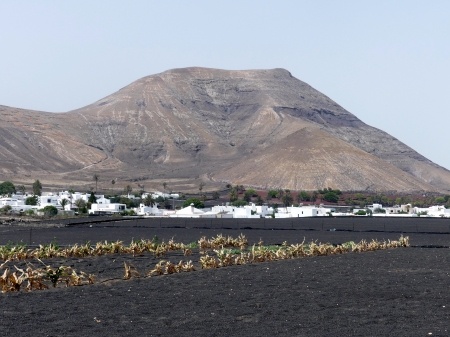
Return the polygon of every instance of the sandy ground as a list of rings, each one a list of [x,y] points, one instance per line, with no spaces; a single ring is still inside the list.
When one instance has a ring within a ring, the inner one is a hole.
[[[206,270],[199,270],[197,250],[189,258],[178,252],[169,253],[164,259],[174,262],[193,260],[198,271],[193,272],[127,280],[123,280],[123,262],[133,263],[142,274],[150,270],[159,260],[149,253],[134,257],[130,255],[114,255],[76,259],[55,259],[43,261],[56,267],[60,265],[72,266],[78,270],[96,274],[96,284],[67,288],[60,287],[43,291],[0,294],[0,334],[7,336],[76,336],[89,334],[96,336],[125,336],[130,335],[157,336],[275,336],[448,336],[450,328],[450,250],[446,248],[423,248],[432,246],[449,247],[449,234],[431,234],[411,233],[412,247],[373,252],[351,253],[336,256],[314,257]],[[266,244],[291,243],[314,240],[337,243],[362,239],[398,239],[398,233],[344,232],[288,230],[230,230],[138,228],[123,226],[110,227],[94,226],[74,228],[46,228],[33,230],[33,242],[48,243],[56,236],[60,244],[69,244],[121,239],[126,242],[132,238],[151,238],[157,234],[160,240],[175,237],[176,241],[187,243],[195,241],[204,235],[209,237],[219,233],[236,236],[242,232],[249,238],[250,244],[263,239]],[[0,228],[1,241],[19,241],[28,234],[26,229]]]

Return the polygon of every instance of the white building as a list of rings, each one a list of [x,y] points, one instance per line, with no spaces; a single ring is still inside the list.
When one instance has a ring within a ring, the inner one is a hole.
[[[92,203],[90,211],[89,209],[89,214],[109,214],[120,213],[126,210],[126,206],[125,204],[113,203]]]
[[[176,213],[169,214],[169,217],[180,218],[202,218],[205,213],[205,212],[199,209],[195,208],[193,203],[191,203],[191,205],[184,208],[175,212]]]
[[[27,205],[25,205],[25,200],[16,198],[14,194],[12,197],[8,197],[0,198],[0,208],[8,205],[11,206],[11,210],[14,212],[24,212],[30,209],[33,209],[33,206]]]
[[[145,204],[141,203],[139,207],[133,209],[136,213],[138,215],[148,216],[152,215],[157,216],[161,216],[164,214],[163,210],[161,210],[157,208],[157,204],[155,204],[152,206],[145,206]]]

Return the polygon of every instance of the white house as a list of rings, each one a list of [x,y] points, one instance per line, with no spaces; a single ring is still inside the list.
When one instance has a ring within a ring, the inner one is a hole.
[[[89,214],[110,214],[119,213],[123,212],[126,208],[126,204],[112,203],[92,203],[90,211],[89,209]]]
[[[175,213],[170,214],[169,217],[174,217],[179,218],[177,217],[186,218],[201,218],[202,216],[205,212],[199,209],[195,208],[193,203],[191,203],[191,205],[184,208],[175,212]]]
[[[162,216],[164,211],[157,208],[157,204],[154,204],[152,207],[146,206],[142,202],[139,207],[133,209],[136,213],[138,215],[149,215]]]
[[[13,196],[14,197],[10,197],[0,198],[0,207],[3,207],[7,205],[11,206],[11,210],[14,212],[23,212],[33,208],[33,206],[27,205],[25,205],[25,200],[21,199],[18,199]]]

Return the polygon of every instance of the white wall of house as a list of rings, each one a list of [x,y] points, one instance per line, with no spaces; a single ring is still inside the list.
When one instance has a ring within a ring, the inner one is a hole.
[[[134,209],[137,215],[155,215],[159,216],[163,215],[163,210],[161,210],[157,208],[157,204],[153,205],[152,207],[146,206],[142,203],[141,203],[139,207]]]
[[[113,213],[118,213],[122,212],[126,209],[126,205],[124,204],[115,203],[101,204],[95,203],[91,205],[91,209],[89,210],[89,214]]]
[[[288,211],[291,215],[291,217],[313,217],[318,216],[318,209],[319,208],[303,206],[305,207],[288,207]]]
[[[193,204],[191,204],[191,205],[184,208],[175,212],[176,213],[169,214],[169,217],[173,217],[190,218],[201,218],[201,216],[205,213],[202,210],[195,208]]]

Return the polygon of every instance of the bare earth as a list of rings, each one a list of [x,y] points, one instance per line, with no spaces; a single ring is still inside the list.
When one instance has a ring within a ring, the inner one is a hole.
[[[142,335],[149,336],[274,336],[443,336],[449,335],[450,307],[450,256],[448,248],[422,248],[426,246],[449,247],[450,235],[420,233],[409,233],[412,247],[372,252],[306,258],[223,268],[211,270],[201,270],[196,262],[197,271],[186,273],[127,280],[123,280],[123,262],[133,263],[141,273],[151,270],[158,260],[150,254],[134,257],[130,255],[113,255],[80,259],[54,259],[45,261],[53,266],[66,265],[97,275],[96,284],[69,288],[62,287],[41,291],[1,294],[0,333],[6,336],[77,336],[81,335],[110,336]],[[151,228],[132,226],[113,226],[106,228],[94,223],[93,227],[33,229],[33,242],[47,243],[56,235],[61,244],[75,243],[88,238],[94,241],[120,239],[128,242],[131,238],[152,238],[155,234],[162,240],[175,236],[177,242],[189,243],[205,235],[210,237],[220,233],[236,236],[243,232],[252,244],[262,239],[267,244],[276,244],[287,240],[292,243],[315,239],[322,242],[340,243],[363,238],[398,239],[399,233],[377,232],[342,232],[294,230],[228,230],[169,228]],[[28,232],[21,228],[2,227],[0,240],[22,240]],[[198,262],[198,254],[195,250],[193,256],[185,257],[179,252],[170,253],[164,259],[174,262],[191,259]]]

